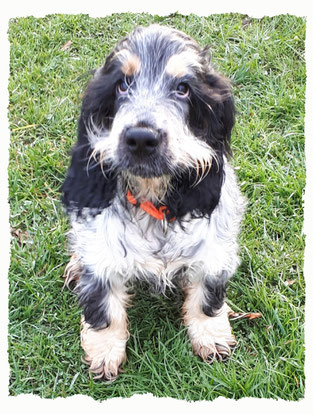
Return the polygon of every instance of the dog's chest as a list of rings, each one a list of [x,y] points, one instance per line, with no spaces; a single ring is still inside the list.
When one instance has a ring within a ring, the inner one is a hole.
[[[72,222],[72,233],[75,249],[84,260],[84,264],[93,268],[96,274],[117,273],[122,274],[128,277],[136,276],[140,273],[149,274],[173,274],[182,267],[195,260],[202,250],[204,242],[208,240],[208,220],[194,220],[187,222],[184,229],[176,223],[165,226],[161,221],[157,220],[143,212],[136,214],[133,220],[121,219],[123,215],[116,208],[106,209],[99,215],[92,219],[81,222]]]
[[[166,233],[161,221],[155,219],[134,206],[129,212],[117,199],[113,205],[105,209],[97,217],[88,216],[88,208],[84,219],[71,218],[72,229],[70,233],[71,250],[76,254],[83,265],[87,267],[97,276],[107,278],[118,274],[127,279],[143,275],[160,277],[167,283],[177,271],[184,267],[196,274],[206,273],[214,277],[225,271],[232,275],[238,265],[238,249],[237,236],[245,204],[245,200],[240,193],[234,173],[230,166],[225,162],[225,179],[221,192],[220,202],[209,218],[196,218],[184,217],[182,229],[177,220],[170,224]]]

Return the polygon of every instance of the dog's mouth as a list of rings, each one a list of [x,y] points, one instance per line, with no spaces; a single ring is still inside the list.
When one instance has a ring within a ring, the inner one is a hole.
[[[170,173],[169,169],[165,161],[160,157],[153,159],[146,160],[142,160],[134,162],[126,157],[124,157],[120,164],[120,170],[129,174],[136,177],[145,178],[159,178]]]
[[[150,169],[152,168],[148,165],[138,165],[130,167],[129,167],[125,170],[131,174],[136,177],[145,178],[150,178],[159,177],[164,174],[158,173],[160,174],[158,174],[155,169]]]

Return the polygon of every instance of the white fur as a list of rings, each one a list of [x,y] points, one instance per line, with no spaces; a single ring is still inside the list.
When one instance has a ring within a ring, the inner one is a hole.
[[[194,353],[206,361],[210,362],[216,357],[226,357],[230,355],[231,349],[236,343],[235,337],[232,334],[231,326],[229,322],[228,315],[232,310],[225,302],[213,318],[206,315],[202,312],[202,307],[204,296],[202,283],[197,283],[186,289],[186,299],[183,306],[184,323],[187,328],[187,331],[193,347]]]
[[[173,228],[164,234],[161,222],[151,217],[141,210],[131,206],[129,211],[124,209],[117,196],[114,200],[112,206],[104,209],[102,213],[93,218],[81,220],[73,217],[70,237],[72,250],[79,258],[82,264],[87,266],[96,277],[109,279],[113,282],[124,282],[129,281],[137,277],[153,276],[159,281],[170,286],[172,278],[176,272],[184,266],[188,268],[187,275],[191,281],[199,280],[204,277],[217,277],[223,272],[230,277],[236,270],[239,263],[237,237],[244,208],[245,202],[239,190],[236,178],[232,168],[225,158],[225,179],[221,192],[221,197],[218,205],[212,214],[210,220],[204,218],[189,220],[186,216],[185,231],[180,227],[178,223],[174,222]]]

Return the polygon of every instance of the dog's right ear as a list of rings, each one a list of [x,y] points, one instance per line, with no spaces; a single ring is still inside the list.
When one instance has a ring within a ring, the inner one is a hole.
[[[116,60],[112,59],[111,54],[106,60],[105,64],[95,72],[94,76],[88,86],[83,99],[81,113],[81,117],[86,126],[92,121],[98,127],[109,129],[111,126],[113,118],[115,114],[116,86],[121,77],[120,68]]]
[[[78,124],[78,141],[72,151],[72,157],[65,181],[61,189],[63,194],[62,201],[68,212],[75,211],[80,215],[84,208],[92,209],[95,214],[100,212],[109,205],[115,195],[116,187],[116,177],[110,165],[101,164],[92,157],[92,153],[93,149],[90,144],[87,131],[92,125],[103,129],[110,129],[115,112],[116,85],[120,78],[120,70],[116,60],[111,53],[106,60],[105,64],[99,69],[95,71],[94,76],[88,86],[83,99],[80,118]]]
[[[93,149],[90,144],[87,131],[91,123],[105,129],[110,127],[111,120],[114,113],[114,100],[115,86],[112,85],[111,73],[101,72],[103,68],[98,71],[88,87],[83,100],[80,118],[78,124],[78,140],[72,151],[71,163],[67,173],[66,179],[61,188],[62,193],[62,201],[69,213],[74,212],[80,215],[85,208],[91,209],[94,214],[100,213],[104,208],[108,207],[115,194],[116,188],[116,178],[110,166],[102,165],[92,157]]]
[[[85,208],[88,212],[95,215],[101,213],[102,210],[110,205],[116,193],[116,176],[113,171],[108,168],[108,166],[101,165],[92,158],[92,149],[88,143],[83,144],[80,140],[73,149],[71,163],[66,178],[61,189],[62,193],[62,201],[68,213],[76,213],[79,217]],[[82,122],[80,118],[80,123]]]

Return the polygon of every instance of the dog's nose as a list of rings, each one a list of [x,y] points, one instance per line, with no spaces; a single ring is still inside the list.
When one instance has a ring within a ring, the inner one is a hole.
[[[125,140],[127,148],[130,152],[139,156],[144,156],[152,154],[156,149],[160,141],[158,132],[151,128],[143,127],[132,127],[126,130],[125,136]]]

